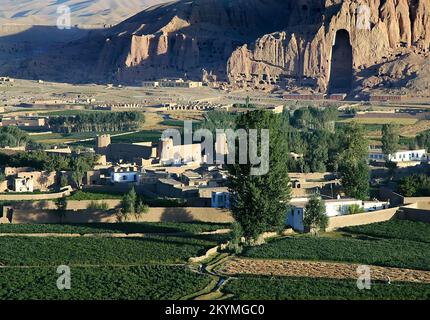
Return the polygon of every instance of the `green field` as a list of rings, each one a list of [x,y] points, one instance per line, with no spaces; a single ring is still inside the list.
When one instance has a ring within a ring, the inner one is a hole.
[[[54,299],[58,300],[79,299],[87,300],[96,299],[106,300],[119,299],[178,299],[191,296],[209,286],[215,280],[210,276],[192,272],[187,265],[190,257],[203,255],[208,249],[227,241],[229,234],[199,235],[200,232],[227,228],[229,224],[189,223],[123,223],[119,224],[64,225],[0,225],[0,233],[137,233],[161,233],[165,235],[140,238],[80,237],[74,238],[7,236],[0,239],[0,299]],[[430,270],[430,224],[394,220],[388,222],[349,228],[333,233],[324,234],[319,237],[300,235],[275,239],[264,245],[245,249],[242,255],[246,257],[265,259],[280,259],[346,262],[394,267]],[[224,298],[244,300],[277,300],[332,299],[338,300],[353,299],[409,300],[430,299],[430,284],[395,282],[391,284],[373,281],[371,290],[359,290],[354,280],[302,278],[294,277],[240,275],[229,279],[221,289]],[[56,281],[59,276],[55,269],[62,264],[71,267],[72,290],[61,291],[56,288]],[[182,237],[171,233],[188,232]]]
[[[209,276],[193,273],[187,267],[175,266],[151,266],[117,267],[108,266],[104,267],[71,267],[71,290],[59,290],[56,285],[59,275],[56,267],[30,268],[26,269],[0,268],[0,300],[22,300],[26,299],[35,300],[176,300],[204,288],[212,280]]]
[[[86,191],[78,190],[66,199],[68,200],[81,201],[86,200],[90,200],[94,201],[101,200],[119,200],[123,198],[124,192],[108,192]],[[151,207],[186,207],[187,203],[186,199],[181,199],[163,198],[143,198],[144,202]]]
[[[160,123],[162,125],[172,127],[176,127],[183,128],[184,126],[184,121],[182,120],[168,119],[170,120],[165,120]]]
[[[82,133],[54,133],[34,135],[31,136],[34,141],[41,143],[52,144],[57,143],[69,143],[75,141],[95,138],[99,133],[95,132],[84,132]],[[94,145],[94,141],[87,141],[83,142],[79,142],[90,145]]]
[[[0,224],[0,233],[17,233],[21,234],[32,233],[49,233],[72,234],[90,234],[113,233],[127,233],[125,234],[142,233],[197,233],[214,231],[220,229],[226,229],[231,226],[228,224],[203,223],[199,222],[179,223],[162,222],[164,223],[151,223],[104,223],[82,224]]]
[[[227,294],[232,294],[234,300],[326,300],[391,300],[407,299],[405,300],[426,300],[430,299],[430,284],[398,283],[392,283],[391,285],[380,283],[373,283],[370,290],[359,290],[356,281],[352,280],[321,279],[303,278],[277,277],[252,276],[240,276],[242,277],[228,281],[222,291]]]
[[[429,226],[414,222],[406,223],[396,220],[386,224],[379,224],[353,229],[358,234],[360,229],[369,230],[369,235],[361,234],[355,235],[350,233],[319,237],[307,236],[294,236],[271,241],[267,244],[259,247],[252,247],[245,250],[243,255],[247,257],[266,259],[281,259],[343,262],[358,263],[390,267],[409,268],[413,269],[430,270],[430,244],[428,240]]]
[[[229,225],[204,223],[123,223],[121,224],[29,225],[0,225],[0,233],[77,233],[81,234],[96,233],[159,233],[164,235],[126,238],[98,237],[60,237],[44,236],[40,237],[10,236],[0,237],[0,300],[10,299],[53,300],[174,300],[189,296],[204,289],[209,283],[213,283],[213,277],[193,272],[187,265],[189,258],[205,254],[207,250],[226,240],[229,235],[198,235],[197,233],[225,228]],[[63,265],[70,267],[71,273],[71,290],[59,290],[56,285],[58,277],[57,267]],[[172,235],[179,232],[186,232],[184,236]]]
[[[391,221],[380,223],[368,225],[344,228],[343,231],[355,234],[365,235],[370,237],[385,238],[399,239],[430,243],[430,224],[428,223],[417,222],[397,220],[391,220]]]
[[[128,143],[147,142],[157,142],[160,140],[161,136],[162,133],[159,131],[145,130],[136,133],[132,133],[130,134],[113,137],[112,138],[112,143]]]
[[[66,199],[70,200],[74,200],[78,201],[87,200],[95,200],[93,201],[100,200],[111,200],[122,199],[123,194],[105,193],[91,192],[79,190],[75,192],[72,195]]]
[[[370,118],[372,117],[364,118],[354,118],[341,121],[341,122],[348,123],[355,122],[360,124],[369,125],[376,125],[391,124],[408,125],[412,125],[418,122],[418,119],[410,118],[390,118],[387,114],[387,117],[383,118],[378,117]]]
[[[190,257],[202,255],[210,248],[216,245],[219,237],[197,236],[186,237],[116,238],[62,238],[46,237],[42,238],[22,237],[0,237],[0,265],[5,266],[56,266],[64,264],[71,266],[76,265],[95,265],[99,266],[112,265],[171,264],[185,263]]]

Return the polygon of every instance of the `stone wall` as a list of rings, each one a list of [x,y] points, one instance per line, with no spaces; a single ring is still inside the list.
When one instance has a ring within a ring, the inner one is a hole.
[[[402,209],[396,217],[397,218],[401,220],[407,220],[419,222],[423,222],[430,223],[430,210],[428,209],[419,208],[416,204],[411,206],[403,207]]]
[[[12,223],[16,224],[25,223],[88,223],[114,223],[118,222],[117,217],[113,211],[107,211],[103,212],[97,211],[92,212],[88,210],[82,211],[68,211],[62,216],[52,210],[39,210],[15,209],[12,218]],[[188,222],[195,221],[219,223],[229,223],[234,221],[229,211],[211,208],[150,208],[148,213],[142,216],[139,220],[131,219],[130,222]]]
[[[67,200],[67,210],[74,211],[87,209],[92,203],[100,204],[105,203],[109,210],[115,209],[120,205],[121,201],[120,199],[109,199],[105,200]],[[40,210],[53,210],[58,209],[54,201],[47,200],[45,201],[26,201],[12,204],[12,207],[16,210],[25,210],[29,211]]]
[[[56,199],[64,197],[69,196],[71,195],[72,187],[68,187],[63,190],[63,191],[56,193],[47,193],[39,194],[35,193],[31,194],[21,194],[17,193],[7,194],[0,194],[0,201],[25,201],[29,200],[33,201],[42,200],[49,200]]]
[[[396,215],[396,214],[400,207],[396,207],[384,210],[368,213],[349,215],[332,217],[329,219],[329,223],[327,231],[332,231],[340,228],[352,226],[363,225],[387,221],[393,219]]]
[[[429,209],[430,211],[430,197],[406,197],[408,198],[404,198],[404,203],[407,204],[415,204],[417,209]]]

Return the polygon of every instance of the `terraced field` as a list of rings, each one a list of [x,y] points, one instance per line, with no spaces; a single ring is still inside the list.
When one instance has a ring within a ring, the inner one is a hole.
[[[390,285],[382,283],[376,283],[372,284],[371,290],[359,290],[356,281],[352,280],[324,279],[304,278],[257,276],[240,276],[240,277],[229,281],[223,289],[225,293],[230,295],[230,299],[237,300],[319,300],[397,300],[401,299],[410,300],[426,300],[430,299],[430,284],[403,283],[394,283]]]
[[[198,271],[198,264],[191,264],[189,258],[204,255],[208,249],[228,240],[228,234],[200,234],[218,229],[226,229],[226,225],[198,223],[155,224],[69,225],[42,225],[0,226],[0,233],[28,232],[33,233],[49,231],[55,233],[113,233],[154,232],[164,234],[138,238],[81,237],[73,238],[6,236],[0,237],[0,299],[183,299],[245,299],[280,300],[331,299],[430,299],[430,224],[394,220],[388,222],[350,228],[316,237],[301,235],[277,238],[264,245],[245,249],[241,255],[235,257],[225,252],[206,261],[206,267]],[[67,265],[72,269],[71,290],[58,290],[55,283],[60,275],[56,272],[59,265]],[[357,286],[357,268],[361,265],[368,265],[371,271],[371,290],[359,290]],[[222,279],[227,280],[220,288],[216,284]],[[184,236],[176,235],[180,231],[185,232]]]
[[[92,233],[141,232],[157,232],[165,235],[151,235],[141,238],[87,237],[59,238],[50,236],[32,237],[3,235],[0,239],[0,299],[87,300],[125,300],[136,299],[149,300],[153,299],[162,300],[166,299],[173,300],[191,296],[195,293],[201,291],[213,282],[213,277],[194,271],[188,264],[188,258],[203,255],[209,249],[226,240],[226,235],[210,234],[201,236],[201,232],[215,230],[225,225],[197,223],[181,223],[149,224],[53,225],[0,225],[0,233],[33,233],[50,231],[58,234],[76,232],[82,234]],[[61,274],[57,272],[57,268],[63,265],[70,267],[71,275],[71,290],[61,290],[57,289],[57,281]],[[184,236],[169,236],[178,232],[185,232]]]
[[[294,299],[396,299],[426,300],[430,298],[430,224],[415,222],[394,220],[387,222],[348,228],[338,232],[315,237],[300,235],[275,239],[262,246],[247,248],[239,257],[228,260],[216,268],[219,273],[230,278],[222,289],[223,293],[231,299]],[[357,268],[362,265],[370,267],[371,283],[371,290],[359,290],[357,286],[358,273]]]
[[[18,225],[12,224],[4,225],[0,224],[0,234],[42,234],[46,233],[69,234],[79,234],[83,235],[88,234],[97,234],[120,233],[131,234],[140,233],[149,234],[154,233],[158,234],[189,233],[196,233],[209,232],[221,229],[227,229],[231,226],[228,224],[202,223],[197,222],[183,223],[174,223],[164,222],[162,223],[115,223],[73,224],[36,224],[38,225],[26,224]]]
[[[49,267],[18,269],[0,268],[0,300],[10,299],[17,300],[125,300],[176,300],[194,292],[199,288],[203,288],[208,285],[211,280],[209,276],[196,273],[183,266],[138,266],[126,267],[122,266],[86,267],[71,267],[71,290],[58,290],[56,283],[59,276],[56,267]]]

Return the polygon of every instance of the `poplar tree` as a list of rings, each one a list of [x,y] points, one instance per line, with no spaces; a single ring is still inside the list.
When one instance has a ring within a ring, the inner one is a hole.
[[[256,110],[241,115],[237,120],[237,129],[243,129],[249,134],[249,129],[258,129],[259,133],[258,146],[258,153],[261,154],[261,129],[268,129],[270,137],[269,148],[269,170],[267,174],[263,175],[251,175],[251,170],[254,166],[249,162],[246,164],[240,164],[237,158],[235,164],[228,166],[230,183],[229,187],[232,196],[231,205],[231,210],[236,221],[240,224],[243,234],[247,241],[256,240],[263,233],[267,231],[273,231],[282,228],[285,222],[291,190],[287,169],[288,149],[288,145],[284,133],[280,129],[282,124],[282,120],[281,116],[268,111]],[[236,158],[238,155],[238,143],[236,143]],[[249,139],[247,142],[249,151]]]
[[[395,153],[399,150],[399,141],[400,139],[399,128],[397,125],[393,124],[385,124],[382,128],[382,150],[384,154],[387,161],[388,161],[388,156]]]
[[[339,134],[340,150],[342,150],[338,156],[337,163],[341,177],[341,181],[344,191],[347,196],[362,200],[368,200],[370,188],[369,183],[370,174],[367,161],[368,157],[368,141],[365,136],[364,128],[354,122],[353,124],[344,128]]]

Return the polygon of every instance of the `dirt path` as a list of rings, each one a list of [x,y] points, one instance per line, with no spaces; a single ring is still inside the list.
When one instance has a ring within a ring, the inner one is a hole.
[[[217,270],[219,273],[231,276],[242,274],[251,275],[261,275],[284,276],[299,277],[322,278],[345,279],[358,279],[357,269],[359,264],[336,263],[322,262],[298,261],[276,260],[264,260],[250,259],[234,258],[227,261]],[[369,266],[371,270],[371,276],[373,280],[381,280],[386,281],[389,277],[391,281],[417,282],[430,283],[430,271],[413,270],[409,269],[393,268],[374,266]]]

